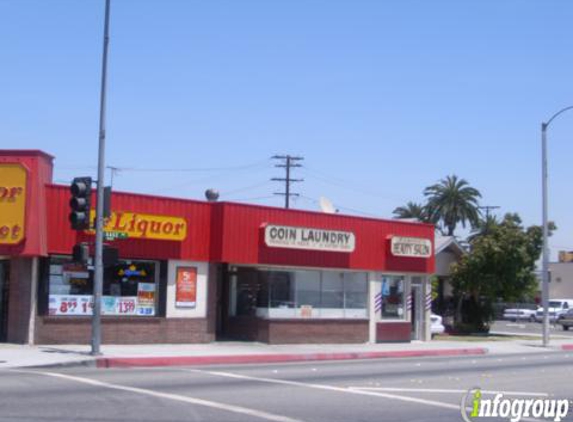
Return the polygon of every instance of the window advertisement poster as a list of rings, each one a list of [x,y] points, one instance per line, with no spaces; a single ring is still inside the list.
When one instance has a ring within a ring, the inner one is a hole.
[[[197,286],[197,267],[177,267],[176,274],[176,307],[185,308],[196,308]]]
[[[93,297],[90,295],[50,295],[49,300],[49,315],[86,316],[91,316],[93,312]],[[103,296],[101,300],[101,315],[154,315],[154,308],[151,304],[151,309],[140,312],[137,305],[138,297],[125,297]]]
[[[118,299],[114,296],[104,296],[102,297],[101,306],[101,314],[104,315],[115,315],[116,313],[116,299]]]
[[[137,297],[115,297],[116,302],[115,315],[137,315]]]
[[[69,315],[74,316],[91,315],[93,307],[92,295],[49,295],[49,315]]]
[[[125,297],[107,296],[103,296],[101,304],[101,314],[114,316],[121,315],[137,315],[136,308],[137,297]]]
[[[136,311],[137,315],[144,316],[153,316],[155,313],[155,283],[138,283],[137,307]]]

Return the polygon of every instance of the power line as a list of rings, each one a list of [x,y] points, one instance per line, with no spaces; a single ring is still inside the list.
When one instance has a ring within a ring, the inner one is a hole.
[[[336,209],[339,210],[345,210],[354,213],[363,215],[368,217],[375,218],[380,218],[380,217],[374,214],[367,212],[347,207],[341,206],[337,204],[336,205]],[[315,199],[304,195],[300,195],[300,198],[318,205],[320,204],[320,201],[319,201]]]
[[[285,168],[286,176],[285,178],[272,178],[271,181],[276,181],[285,182],[285,192],[276,192],[273,194],[278,195],[285,196],[285,208],[289,209],[290,197],[296,197],[300,195],[297,193],[291,193],[290,188],[290,184],[294,182],[301,182],[305,179],[294,179],[290,177],[291,168],[301,167],[301,165],[296,162],[304,160],[303,157],[287,155],[276,155],[270,158],[283,161],[283,164],[276,164],[275,167],[281,168]]]
[[[265,196],[254,197],[246,198],[241,198],[231,200],[234,202],[239,202],[256,201],[265,200],[275,198],[275,196],[273,195],[267,196],[269,195]]]
[[[310,168],[304,165],[301,170],[307,173],[307,176],[320,182],[346,190],[351,191],[354,193],[358,193],[372,197],[373,196],[383,199],[390,199],[394,200],[405,201],[405,198],[389,192],[378,192],[362,188],[358,182],[346,181],[342,179],[331,176],[319,171]]]
[[[267,160],[257,162],[245,165],[232,166],[224,167],[208,167],[200,168],[202,167],[192,168],[146,168],[130,167],[108,166],[108,168],[114,168],[114,169],[126,172],[202,172],[219,171],[242,170],[246,170],[266,165]]]
[[[225,196],[226,197],[234,195],[234,194],[254,189],[255,188],[263,186],[268,184],[269,182],[267,179],[266,181],[259,183],[239,188],[221,193],[221,196]]]

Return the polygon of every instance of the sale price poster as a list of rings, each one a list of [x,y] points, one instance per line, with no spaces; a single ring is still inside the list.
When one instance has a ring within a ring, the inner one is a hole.
[[[176,276],[176,307],[195,308],[197,299],[197,267],[177,267]]]

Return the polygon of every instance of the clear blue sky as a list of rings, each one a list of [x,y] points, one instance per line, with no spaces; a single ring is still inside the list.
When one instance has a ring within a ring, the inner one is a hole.
[[[202,199],[206,187],[219,188],[222,199],[281,206],[283,199],[271,195],[283,187],[268,179],[284,176],[269,158],[278,152],[304,156],[304,166],[292,175],[306,179],[294,189],[304,196],[293,203],[296,208],[317,209],[316,200],[323,194],[344,212],[390,217],[393,209],[411,200],[423,201],[423,189],[449,174],[457,174],[483,193],[482,204],[500,206],[499,214],[517,211],[528,225],[541,223],[540,123],[562,107],[573,104],[573,2],[565,0],[433,0],[272,0],[210,1],[177,0],[112,0],[108,103],[107,164],[124,168],[224,169],[203,171],[157,172],[125,170],[114,175],[114,189]],[[104,0],[0,0],[0,148],[39,148],[56,156],[55,180],[66,184],[73,176],[94,174],[96,165]],[[573,228],[570,161],[573,156],[573,115],[572,111],[556,120],[550,128],[550,216],[560,228],[550,243],[554,251],[573,248]]]

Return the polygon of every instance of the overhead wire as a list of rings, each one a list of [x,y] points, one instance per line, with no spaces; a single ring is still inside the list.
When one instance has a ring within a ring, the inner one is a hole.
[[[355,213],[370,217],[376,218],[380,218],[380,217],[374,214],[364,211],[363,211],[348,207],[336,205],[336,208],[342,210],[346,210]],[[315,199],[304,195],[303,195],[298,196],[302,199],[306,200],[318,205],[320,204],[320,201],[319,201]]]
[[[359,183],[344,180],[310,168],[304,165],[300,168],[303,172],[307,173],[307,177],[318,180],[324,183],[344,189],[349,190],[356,193],[360,193],[364,195],[373,196],[383,199],[391,198],[393,200],[397,200],[401,202],[405,201],[406,199],[397,195],[389,193],[384,193],[372,191],[367,189],[361,188]]]
[[[210,167],[180,168],[155,168],[133,167],[107,166],[108,168],[112,168],[116,169],[120,171],[129,172],[199,172],[222,171],[245,170],[254,168],[259,167],[268,163],[268,159],[260,160],[256,162],[244,165],[231,166],[223,167]]]

